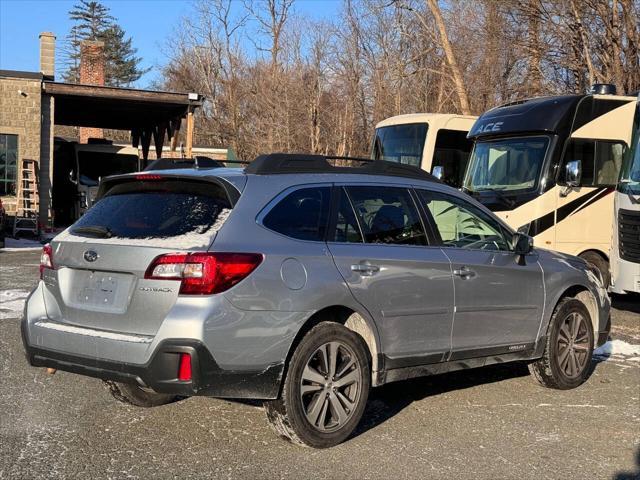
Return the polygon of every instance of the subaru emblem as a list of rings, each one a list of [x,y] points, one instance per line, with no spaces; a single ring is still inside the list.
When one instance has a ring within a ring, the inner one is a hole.
[[[97,260],[99,256],[98,253],[92,250],[89,250],[85,251],[83,256],[86,261],[89,262],[93,262]]]

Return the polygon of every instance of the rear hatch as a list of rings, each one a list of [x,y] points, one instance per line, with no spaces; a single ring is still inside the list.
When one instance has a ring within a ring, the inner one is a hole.
[[[103,192],[98,202],[77,222],[51,242],[53,269],[45,269],[43,273],[47,314],[50,319],[71,325],[153,336],[176,301],[181,281],[145,279],[145,273],[156,257],[165,253],[206,251],[231,211],[232,202],[228,194],[230,186],[220,182],[155,175],[137,175],[112,182]]]

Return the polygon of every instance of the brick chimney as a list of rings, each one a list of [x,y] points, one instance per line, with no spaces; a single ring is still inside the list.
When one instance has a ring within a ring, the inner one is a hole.
[[[105,73],[104,42],[98,41],[84,41],[81,43],[80,66],[80,84],[105,86]],[[97,128],[80,127],[79,131],[80,143],[88,143],[88,138],[103,138],[103,129]]]
[[[40,44],[40,72],[46,77],[53,78],[55,73],[55,44],[56,36],[51,32],[43,32],[39,34]]]

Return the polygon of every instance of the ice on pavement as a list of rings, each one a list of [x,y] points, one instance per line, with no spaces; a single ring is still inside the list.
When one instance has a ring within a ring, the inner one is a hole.
[[[18,251],[39,250],[43,248],[41,242],[35,240],[22,238],[15,239],[13,238],[5,238],[5,248],[0,249],[6,251]]]
[[[19,318],[22,316],[25,301],[29,293],[28,291],[19,289],[0,290],[0,319]]]
[[[640,361],[640,345],[631,344],[622,340],[617,340],[608,341],[603,345],[594,350],[594,356],[598,358],[607,358],[611,357],[621,359],[636,361]]]

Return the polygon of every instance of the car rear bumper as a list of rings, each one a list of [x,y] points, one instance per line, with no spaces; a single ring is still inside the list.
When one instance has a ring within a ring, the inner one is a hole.
[[[83,356],[73,355],[30,345],[25,334],[25,324],[23,320],[22,325],[22,337],[28,362],[35,367],[47,367],[101,379],[133,384],[152,389],[157,392],[186,396],[200,395],[224,398],[269,399],[277,398],[284,364],[271,365],[260,371],[232,371],[219,368],[211,354],[201,342],[188,339],[179,339],[165,340],[160,343],[146,364],[133,364]],[[178,380],[179,357],[183,353],[191,355],[192,379],[188,381]]]

